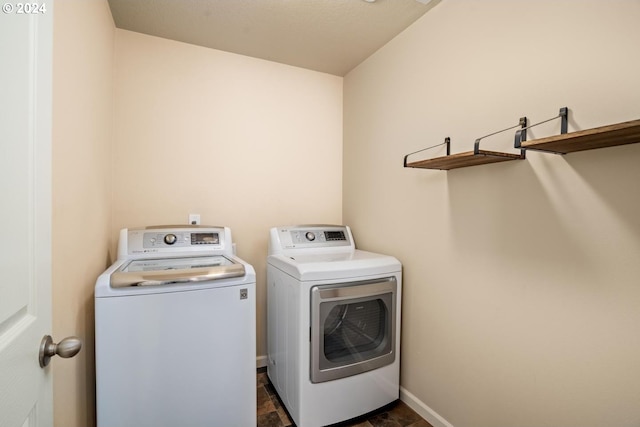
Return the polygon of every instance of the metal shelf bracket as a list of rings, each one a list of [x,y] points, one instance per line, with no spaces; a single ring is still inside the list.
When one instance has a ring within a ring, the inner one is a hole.
[[[561,134],[566,134],[568,131],[568,114],[569,110],[568,107],[561,107],[558,115],[549,119],[524,127],[516,132],[515,136],[514,147],[524,152],[528,149],[537,150],[534,148],[530,148],[522,147],[522,142],[526,141],[527,133],[525,132],[529,129],[544,123],[560,118],[561,120]],[[538,151],[544,151],[543,149]]]
[[[412,155],[444,145],[446,145],[446,156],[450,156],[450,141],[451,143],[450,137],[446,137],[443,143],[434,145],[414,152],[408,154],[404,156],[404,160],[403,165],[405,167],[410,167],[412,166],[407,166],[408,164],[408,157]]]
[[[526,138],[527,118],[528,117],[524,116],[519,119],[518,125],[514,126],[492,133],[479,138],[475,140],[474,147],[474,155],[480,154],[480,141],[485,138],[513,129],[517,127],[521,127],[521,129],[517,131],[521,133],[524,129],[524,134]],[[521,155],[523,159],[525,156],[525,151],[521,149]],[[520,147],[515,147],[518,148]]]

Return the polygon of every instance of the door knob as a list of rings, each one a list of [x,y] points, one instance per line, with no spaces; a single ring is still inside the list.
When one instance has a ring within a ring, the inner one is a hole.
[[[55,343],[50,335],[45,335],[41,342],[39,354],[39,358],[40,366],[43,368],[48,365],[51,357],[58,355],[63,358],[70,358],[76,355],[80,350],[82,346],[82,341],[76,337],[69,337],[65,338],[57,344]]]

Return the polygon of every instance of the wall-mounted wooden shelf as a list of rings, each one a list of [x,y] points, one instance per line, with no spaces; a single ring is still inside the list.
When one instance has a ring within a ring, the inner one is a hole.
[[[486,164],[525,159],[525,151],[533,150],[558,154],[565,154],[580,151],[610,147],[636,143],[640,143],[640,119],[579,131],[568,133],[568,108],[564,106],[556,117],[528,126],[526,117],[522,117],[518,125],[485,136],[476,140],[474,150],[466,152],[450,155],[450,140],[448,136],[443,143],[406,155],[404,159],[404,167],[430,169],[446,170]],[[514,147],[521,150],[519,154],[481,150],[479,144],[482,139],[517,127],[521,128],[516,132]],[[561,119],[561,134],[553,136],[526,141],[527,130],[531,128],[558,118]],[[417,153],[434,148],[446,144],[447,152],[446,156],[408,162],[408,157]]]
[[[500,133],[514,129],[518,127],[523,130],[519,136],[522,141],[526,140],[526,133],[527,117],[521,117],[517,125],[486,135],[475,140],[473,151],[459,153],[450,155],[450,145],[451,141],[449,137],[445,138],[444,143],[435,145],[409,154],[404,157],[404,167],[413,168],[447,170],[466,167],[517,160],[523,160],[525,157],[525,151],[521,149],[519,154],[484,150],[480,149],[480,142],[484,139]],[[409,162],[408,160],[409,156],[438,147],[443,145],[446,145],[446,156],[426,159]]]
[[[517,160],[521,160],[525,158],[523,155],[489,151],[479,149],[478,153],[471,151],[446,156],[411,162],[406,164],[405,167],[429,169],[448,170],[458,168],[501,162]]]
[[[565,154],[579,151],[603,148],[636,143],[640,143],[640,120],[636,120],[580,131],[569,133],[522,142],[520,148],[527,150],[536,150],[559,154]]]

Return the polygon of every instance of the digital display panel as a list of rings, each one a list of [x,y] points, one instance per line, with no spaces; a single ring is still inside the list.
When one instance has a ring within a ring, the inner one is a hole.
[[[325,231],[325,237],[327,241],[329,241],[346,240],[345,235],[343,231]]]
[[[219,233],[191,233],[191,245],[202,245],[215,244],[219,244]]]

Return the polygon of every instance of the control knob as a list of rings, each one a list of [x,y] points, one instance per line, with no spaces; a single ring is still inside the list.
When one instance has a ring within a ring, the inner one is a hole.
[[[175,234],[166,234],[164,238],[164,242],[168,245],[173,245],[177,240],[177,238]]]
[[[306,239],[310,241],[314,241],[316,237],[314,233],[312,232],[307,232],[305,235]]]

